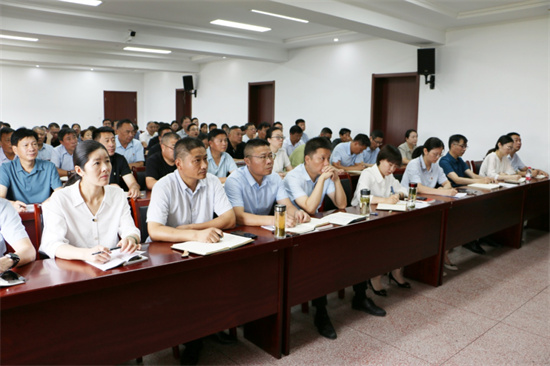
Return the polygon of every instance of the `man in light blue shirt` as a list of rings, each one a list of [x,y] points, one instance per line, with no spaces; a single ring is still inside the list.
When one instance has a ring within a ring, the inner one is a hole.
[[[363,152],[369,145],[369,137],[363,134],[359,134],[351,141],[338,144],[333,150],[331,158],[331,162],[336,168],[348,171],[359,170],[363,170],[366,166],[363,161]]]
[[[14,267],[18,267],[35,260],[36,252],[21,221],[20,217],[11,205],[5,199],[0,199],[0,256],[0,274]],[[11,247],[15,250],[15,253],[4,255],[6,248],[4,238],[9,242]]]
[[[221,129],[214,129],[209,132],[208,137],[209,148],[207,149],[208,165],[208,172],[218,177],[223,184],[226,181],[227,175],[238,169],[237,166],[233,159],[229,154],[225,152],[228,146],[227,135],[225,131]]]
[[[295,125],[299,126],[302,130],[302,135],[301,140],[304,144],[308,142],[306,141],[309,141],[309,137],[308,136],[305,132],[306,128],[306,124],[305,120],[300,118],[295,121]]]
[[[286,151],[288,156],[290,157],[295,148],[305,143],[301,140],[303,133],[302,129],[299,126],[295,125],[290,128],[289,133],[289,137],[288,137],[284,140],[282,148]]]
[[[380,146],[383,144],[383,140],[384,136],[383,132],[379,130],[374,130],[371,134],[370,141],[370,145],[363,153],[363,161],[368,167],[372,166],[376,164],[377,157],[380,150]]]
[[[51,157],[54,149],[51,145],[45,143],[46,137],[46,131],[42,128],[38,126],[37,126],[32,129],[37,134],[38,138],[37,145],[38,143],[38,154],[37,159],[49,161],[51,161]]]
[[[128,162],[130,168],[135,167],[140,167],[144,166],[144,148],[139,140],[134,139],[135,133],[133,122],[125,118],[117,123],[116,152],[124,156]]]
[[[231,174],[227,179],[224,187],[235,212],[238,225],[260,226],[265,225],[274,225],[274,216],[270,215],[274,203],[286,205],[287,209],[286,222],[289,227],[293,227],[297,223],[309,221],[309,216],[302,210],[296,208],[289,199],[282,180],[277,173],[272,173],[273,167],[273,154],[267,141],[260,139],[252,139],[247,142],[244,150],[246,166],[240,168]]]
[[[54,163],[57,168],[59,176],[68,176],[74,171],[73,154],[78,142],[77,137],[75,131],[69,128],[62,128],[58,134],[60,145],[55,148],[52,154],[51,162]]]
[[[37,141],[37,135],[34,131],[24,128],[20,128],[12,134],[12,144],[16,157],[13,161],[2,165],[0,168],[0,197],[9,199],[18,212],[24,212],[27,204],[41,203],[47,200],[53,191],[60,189],[62,185],[56,168],[54,164],[47,161],[36,159],[38,150]]]

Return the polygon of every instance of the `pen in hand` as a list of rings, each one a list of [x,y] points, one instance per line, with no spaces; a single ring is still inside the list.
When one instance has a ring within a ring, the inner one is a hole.
[[[92,255],[97,255],[105,252],[103,251],[100,251],[92,253]],[[112,251],[120,249],[122,248],[118,247],[113,247],[115,248],[110,248],[109,251]]]

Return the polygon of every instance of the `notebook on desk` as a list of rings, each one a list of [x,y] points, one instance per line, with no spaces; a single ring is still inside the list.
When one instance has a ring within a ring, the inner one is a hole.
[[[232,234],[224,233],[224,235],[218,243],[206,243],[195,241],[190,241],[179,243],[173,244],[170,248],[181,251],[187,251],[194,254],[203,255],[208,255],[219,252],[230,250],[244,245],[254,241],[254,239]]]
[[[122,253],[120,250],[111,252],[111,260],[105,263],[104,264],[90,261],[85,262],[89,264],[104,271],[120,266],[125,266],[133,264],[142,262],[148,260],[148,257],[144,256],[145,251],[136,251],[132,253]]]
[[[490,184],[476,183],[472,183],[474,184],[469,184],[468,187],[476,188],[480,189],[493,190],[497,189],[500,187],[499,184],[489,183]]]

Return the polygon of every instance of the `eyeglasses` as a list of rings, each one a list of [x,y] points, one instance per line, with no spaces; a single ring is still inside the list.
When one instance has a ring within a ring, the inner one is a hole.
[[[267,155],[263,155],[259,156],[249,155],[246,157],[254,157],[264,161],[264,163],[267,159],[272,160],[274,159],[274,155],[273,154],[269,154]]]
[[[437,154],[436,155],[435,151],[430,151],[428,155],[431,155],[435,157],[439,158],[444,155],[444,149],[441,153]]]
[[[165,144],[161,144],[164,146],[172,150],[175,148],[175,144],[174,146],[170,146]]]
[[[283,135],[279,136],[272,136],[271,138],[275,139],[284,140],[285,138],[285,136],[281,136]]]
[[[383,141],[379,141],[373,140],[373,142],[379,146],[383,144]]]

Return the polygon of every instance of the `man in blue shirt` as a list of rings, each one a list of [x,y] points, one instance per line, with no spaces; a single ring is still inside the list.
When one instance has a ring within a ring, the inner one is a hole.
[[[369,137],[363,134],[359,134],[351,141],[338,144],[333,150],[331,158],[331,162],[336,168],[348,171],[358,170],[362,170],[367,166],[363,161],[363,152],[369,145]]]
[[[38,152],[37,159],[50,161],[54,148],[50,145],[45,143],[46,137],[47,136],[46,131],[41,127],[37,126],[32,129],[37,134],[38,138],[37,145],[38,143]]]
[[[373,166],[376,162],[378,154],[380,150],[380,146],[383,144],[383,140],[384,136],[383,132],[379,130],[375,130],[371,133],[370,140],[370,145],[363,153],[363,161],[368,167]]]
[[[208,172],[216,176],[220,179],[221,183],[225,183],[228,174],[236,170],[237,166],[233,159],[229,154],[225,152],[228,146],[227,135],[224,130],[215,128],[208,133],[208,142],[209,146],[207,150],[208,162]]]
[[[331,145],[330,141],[323,137],[316,137],[307,142],[304,151],[304,162],[286,174],[284,181],[285,187],[293,204],[312,215],[317,211],[327,194],[337,208],[342,209],[346,207],[347,201],[346,195],[338,175],[338,169],[330,165]],[[326,295],[311,301],[312,305],[316,307],[315,324],[320,334],[330,339],[335,339],[337,336],[326,310],[327,300]],[[367,298],[364,291],[356,291],[352,304],[353,309],[360,310],[378,316],[385,316],[385,311],[374,304],[371,299]]]
[[[24,128],[20,128],[13,133],[11,138],[12,148],[17,157],[9,163],[2,164],[0,168],[0,198],[7,198],[18,212],[25,212],[27,204],[42,203],[48,199],[53,191],[60,189],[62,185],[56,168],[54,164],[45,160],[36,159],[38,152],[37,135],[34,131]]]
[[[247,142],[244,150],[246,166],[239,168],[228,177],[224,187],[235,212],[238,225],[260,226],[265,225],[274,225],[274,216],[270,215],[272,208],[275,203],[286,205],[287,209],[286,221],[287,227],[293,227],[297,223],[309,221],[309,215],[294,206],[289,199],[282,180],[278,174],[272,173],[273,167],[273,155],[266,140],[258,139],[252,139]]]
[[[60,145],[55,148],[52,154],[51,161],[57,168],[59,176],[68,176],[74,172],[73,154],[78,142],[77,137],[75,131],[69,128],[62,128],[58,134]]]
[[[117,123],[116,152],[119,154],[124,156],[128,162],[130,168],[144,166],[145,159],[144,156],[144,148],[139,140],[134,139],[135,132],[133,123],[127,119],[123,119]]]
[[[21,266],[35,260],[36,252],[27,234],[20,217],[11,205],[5,199],[0,199],[0,256],[0,274],[12,268]],[[15,250],[15,253],[9,253],[5,255],[6,249],[4,238],[9,242],[11,247]]]

